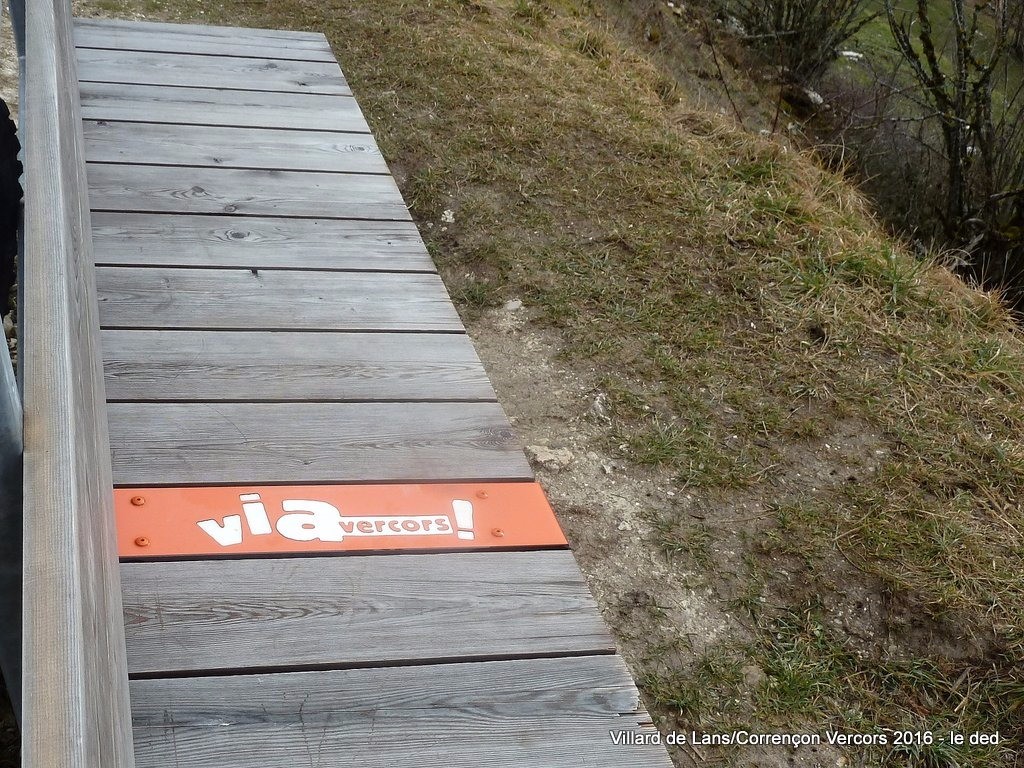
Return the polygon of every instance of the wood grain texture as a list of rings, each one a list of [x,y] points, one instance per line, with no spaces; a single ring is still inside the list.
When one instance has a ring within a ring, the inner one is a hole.
[[[291,765],[307,763],[312,746],[320,768],[375,765],[397,768],[475,768],[482,766],[568,766],[668,768],[671,764],[662,748],[649,746],[611,747],[608,731],[626,730],[647,735],[655,732],[639,705],[637,693],[621,660],[615,655],[572,657],[234,677],[132,681],[131,686],[139,766],[196,765],[215,764],[224,768],[262,768],[269,764]]]
[[[569,551],[515,552],[171,562],[122,565],[129,672],[140,674],[256,668],[285,670],[306,665],[337,665],[430,660],[614,651],[614,646]]]
[[[235,30],[235,35],[229,36],[217,31],[209,32],[200,27],[181,29],[169,24],[128,23],[116,24],[87,22],[78,20],[74,29],[74,44],[79,47],[154,52],[187,53],[303,61],[336,61],[324,37],[303,38],[272,36],[262,32],[251,33],[241,28]]]
[[[118,485],[167,485],[342,482],[532,480],[533,474],[500,406],[493,403],[112,403],[108,404],[114,481]]]
[[[22,313],[24,324],[20,363],[24,386],[24,508],[30,511],[24,533],[24,613],[21,765],[27,766],[74,766],[82,768],[130,768],[133,763],[120,585],[115,543],[110,470],[82,139],[77,93],[77,77],[71,41],[71,9],[68,0],[37,0],[26,4],[26,67],[21,121],[31,139],[25,142],[25,247]]]
[[[311,46],[321,46],[327,43],[323,33],[299,30],[269,29],[246,27],[188,24],[151,21],[137,21],[103,18],[74,18],[73,25],[76,30],[116,30],[142,32],[165,36],[182,35],[199,36],[230,41],[241,39],[254,39],[268,41],[278,41],[298,47]]]
[[[170,123],[174,125],[211,125],[361,132],[370,131],[354,97],[303,93],[280,93],[236,90],[100,83],[81,83],[82,117],[88,119]]]
[[[245,90],[352,95],[337,62],[286,61],[251,58],[77,48],[78,75],[81,81],[238,89]]]
[[[369,135],[308,131],[295,131],[251,128],[194,126],[98,121],[87,121],[84,125],[86,156],[89,162],[198,166],[224,168],[254,168],[361,173],[388,173],[388,168],[373,138]]]
[[[226,269],[189,269],[101,267],[96,270],[101,325],[110,328],[188,328],[254,330],[304,330],[463,331],[463,327],[440,278],[432,274],[269,271]]]
[[[93,210],[177,213],[215,213],[270,216],[292,216],[404,221],[412,219],[391,176],[285,171],[89,164],[88,173],[90,199]]]
[[[267,269],[292,269],[406,271],[435,272],[434,266],[414,224],[410,222],[153,214],[114,212],[92,214],[93,241],[97,264],[135,266],[231,267]]]
[[[107,398],[118,400],[296,400],[496,400],[486,374],[468,337],[461,334],[375,334],[371,340],[364,334],[249,333],[196,331],[130,331],[108,330],[102,332]]]

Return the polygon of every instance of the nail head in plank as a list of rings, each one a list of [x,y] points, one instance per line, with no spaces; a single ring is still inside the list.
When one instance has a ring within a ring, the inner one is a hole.
[[[128,328],[323,330],[428,331],[463,332],[463,327],[439,276],[433,274],[313,272],[266,270],[97,267],[97,284],[101,326]]]
[[[303,93],[283,93],[219,89],[101,83],[80,83],[82,118],[87,119],[169,123],[175,125],[189,124],[362,132],[366,134],[369,130],[354,97]]]
[[[107,398],[114,400],[369,400],[496,400],[487,375],[468,337],[461,334],[376,334],[371,340],[364,334],[333,333],[327,334],[243,332],[103,330],[102,335]]]
[[[222,88],[246,90],[298,92],[352,95],[337,62],[302,62],[236,57],[222,57],[190,54],[158,53],[80,48],[76,50],[80,81]]]
[[[615,648],[570,551],[515,552],[221,560],[122,564],[129,674],[145,674],[248,669],[285,669],[314,665],[358,665],[444,659],[610,652]]]
[[[377,221],[152,214],[117,212],[96,212],[91,215],[95,256],[98,264],[134,266],[231,267],[266,269],[302,269],[436,272],[414,223]]]
[[[202,213],[321,218],[350,218],[405,221],[411,218],[394,180],[389,176],[266,170],[249,170],[105,164],[88,164],[90,202],[93,210],[163,213]]]
[[[290,483],[468,481],[532,480],[534,476],[499,404],[490,403],[108,403],[114,482],[119,485],[186,485]]]
[[[268,761],[292,764],[307,756],[306,738],[316,737],[321,768],[340,768],[358,764],[386,765],[395,768],[476,768],[480,766],[568,766],[668,768],[671,764],[661,746],[644,744],[612,746],[608,731],[632,731],[645,737],[656,733],[638,702],[638,694],[621,659],[613,655],[240,676],[132,681],[131,688],[139,768],[161,768],[177,759],[200,766],[215,759],[222,768],[262,768]]]
[[[388,167],[371,135],[229,127],[194,126],[98,121],[87,121],[83,124],[87,161],[93,162],[214,167],[219,168],[256,168],[357,173],[388,173]]]

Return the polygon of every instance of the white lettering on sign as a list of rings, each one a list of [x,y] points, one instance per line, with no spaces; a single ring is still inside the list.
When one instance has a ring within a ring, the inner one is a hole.
[[[242,506],[244,511],[247,523],[252,533],[258,535],[263,535],[272,533],[272,529],[269,517],[259,495],[260,494],[241,494]]]
[[[223,523],[219,524],[214,520],[205,520],[198,523],[199,527],[203,530],[222,546],[228,546],[242,543],[242,535],[241,515],[231,515],[224,518]]]
[[[274,532],[294,541],[307,542],[317,540],[327,542],[341,542],[348,536],[390,536],[455,535],[462,540],[474,540],[473,504],[465,500],[452,500],[453,521],[449,515],[365,515],[343,516],[337,507],[327,502],[315,500],[287,499],[282,502],[283,513],[273,526],[267,510],[258,493],[246,493],[239,496],[248,530],[251,535],[268,535]],[[198,521],[197,525],[221,546],[228,547],[242,543],[244,534],[241,515],[227,515],[220,521],[213,519]]]

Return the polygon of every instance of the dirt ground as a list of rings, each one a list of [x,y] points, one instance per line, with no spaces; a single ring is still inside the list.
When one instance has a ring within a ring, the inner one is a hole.
[[[556,512],[580,566],[625,659],[640,680],[653,669],[686,666],[721,643],[742,643],[751,639],[749,629],[727,606],[739,569],[739,539],[767,515],[755,499],[736,498],[725,504],[677,485],[672,472],[633,467],[616,456],[622,452],[608,445],[611,424],[605,412],[598,369],[581,369],[563,363],[561,338],[530,321],[530,309],[514,298],[503,307],[469,320],[467,327],[501,401]],[[703,569],[691,553],[666,554],[659,538],[659,520],[680,518],[681,514],[698,526],[712,517],[722,526],[735,519],[735,538],[710,542],[705,557],[712,567]],[[730,764],[765,767],[839,768],[851,764],[840,752],[823,746],[797,749],[773,747],[729,750]],[[793,475],[815,475],[825,484],[839,474],[834,463],[809,456],[794,457]],[[710,756],[698,746],[669,748],[678,765],[703,765]],[[747,697],[764,681],[764,672],[752,663],[742,668]],[[852,428],[844,436],[866,457],[872,452],[862,433]],[[682,724],[666,714],[656,718],[662,733],[680,728]],[[855,607],[850,617],[852,627],[863,620]]]

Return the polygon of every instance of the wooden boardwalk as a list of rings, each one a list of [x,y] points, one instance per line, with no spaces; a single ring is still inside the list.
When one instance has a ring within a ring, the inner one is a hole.
[[[669,766],[661,746],[613,745],[608,731],[654,734],[626,669],[556,525],[529,545],[531,517],[504,496],[533,488],[533,475],[325,38],[320,34],[78,19],[74,27],[115,496],[121,539],[123,600],[136,764],[252,768],[271,766]],[[490,527],[424,528],[405,546],[374,538],[407,517],[352,517],[345,542],[361,531],[371,539],[357,550],[322,533],[343,526],[311,493],[346,503],[365,485],[382,497],[449,499],[453,511],[495,509]],[[293,504],[292,543],[287,543],[281,505]],[[192,533],[168,534],[181,518]],[[208,549],[195,543],[209,532]]]

